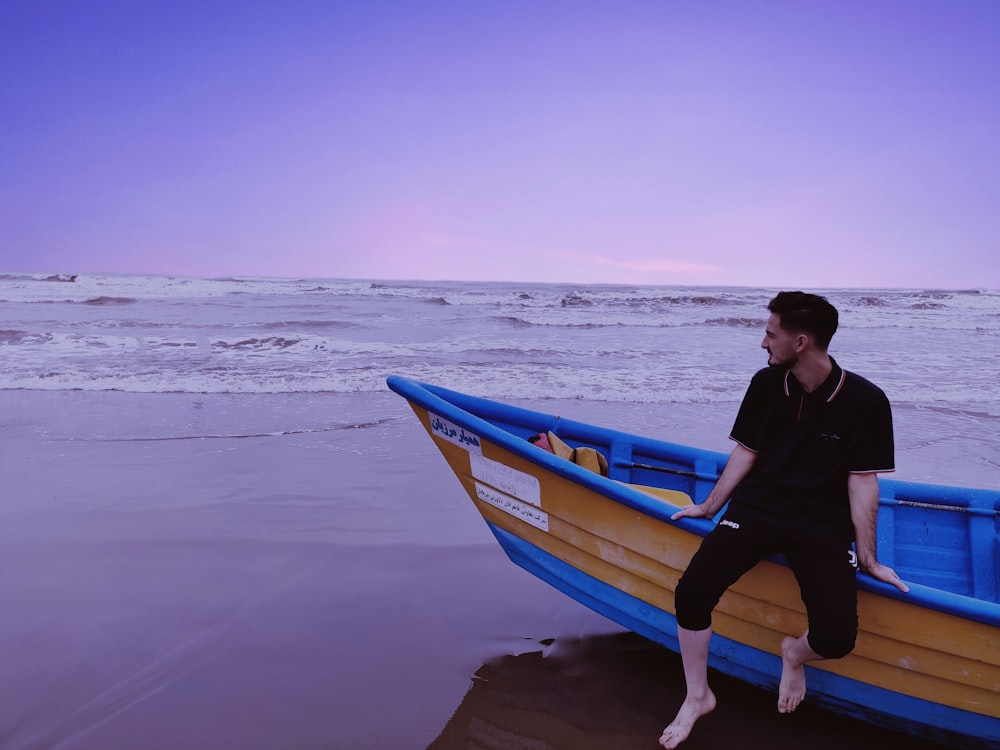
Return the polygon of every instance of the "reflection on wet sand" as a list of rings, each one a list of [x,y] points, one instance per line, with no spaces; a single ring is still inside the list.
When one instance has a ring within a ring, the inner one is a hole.
[[[502,656],[485,664],[476,672],[469,690],[458,709],[428,750],[626,750],[655,748],[661,731],[685,695],[682,669],[679,656],[630,632],[566,641],[559,640],[542,651]],[[704,750],[732,747],[737,741],[741,750],[799,750],[808,743],[809,750],[878,750],[890,746],[919,750],[940,750],[941,746],[888,732],[805,704],[793,715],[777,714],[776,696],[713,672],[712,683],[720,702],[717,711],[703,719],[684,746],[685,750]]]

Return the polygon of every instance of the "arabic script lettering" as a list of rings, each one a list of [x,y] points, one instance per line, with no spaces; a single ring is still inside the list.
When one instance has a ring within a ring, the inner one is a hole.
[[[480,439],[474,434],[468,433],[463,429],[439,417],[434,417],[431,422],[432,430],[446,438],[461,445],[467,445],[475,447],[480,447]]]

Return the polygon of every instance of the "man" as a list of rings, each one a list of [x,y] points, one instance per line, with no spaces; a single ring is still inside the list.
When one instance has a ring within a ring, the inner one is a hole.
[[[725,590],[769,553],[783,553],[796,577],[808,617],[808,628],[801,636],[784,638],[777,711],[788,714],[796,709],[806,694],[805,663],[843,657],[853,649],[857,632],[856,567],[906,593],[908,587],[876,558],[877,473],[894,470],[891,410],[883,391],[865,379],[841,369],[826,351],[838,324],[838,312],[824,297],[800,292],[780,292],[767,306],[771,313],[761,346],[769,353],[768,366],[754,375],[739,411],[730,437],[737,443],[717,483],[703,503],[686,507],[672,517],[711,517],[731,498],[724,519],[704,540],[678,584],[675,600],[679,640],[687,689],[685,701],[659,740],[664,748],[673,749],[686,739],[697,720],[714,709],[717,701],[708,684],[707,671],[712,612]]]

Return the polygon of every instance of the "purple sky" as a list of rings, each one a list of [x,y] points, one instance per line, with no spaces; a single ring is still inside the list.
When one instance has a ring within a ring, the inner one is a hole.
[[[993,0],[586,1],[379,2],[186,2],[3,0],[0,11],[0,271],[453,279],[783,286],[1000,287],[1000,2]]]

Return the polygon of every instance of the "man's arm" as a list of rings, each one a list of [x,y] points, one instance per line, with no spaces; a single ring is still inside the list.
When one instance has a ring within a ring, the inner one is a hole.
[[[712,490],[702,503],[688,506],[673,515],[672,520],[684,517],[712,517],[728,500],[736,488],[748,474],[756,461],[757,454],[738,443],[731,453],[723,471]]]
[[[878,562],[876,550],[876,535],[879,494],[877,473],[859,473],[848,475],[848,491],[852,521],[855,531],[859,565],[862,570],[877,579],[893,585],[905,593],[910,589],[904,584],[894,570]]]

